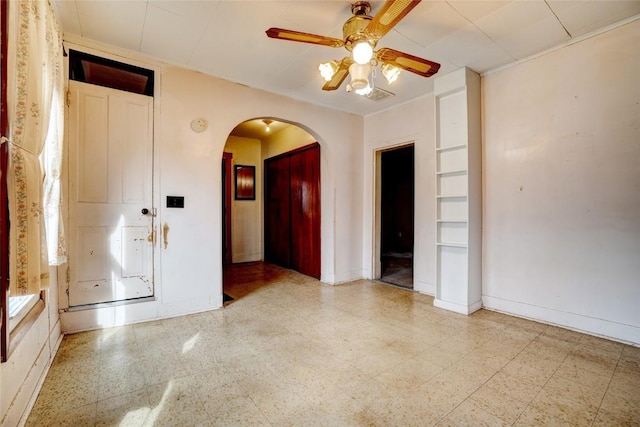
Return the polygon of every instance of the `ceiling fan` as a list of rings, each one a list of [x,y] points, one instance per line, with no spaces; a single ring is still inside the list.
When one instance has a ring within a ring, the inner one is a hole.
[[[369,1],[356,1],[351,8],[353,16],[346,21],[343,27],[343,39],[278,28],[269,28],[266,32],[268,37],[278,39],[334,47],[344,47],[352,54],[339,61],[334,60],[320,65],[319,70],[326,82],[321,89],[329,91],[338,89],[349,74],[352,79],[347,86],[347,92],[352,90],[361,95],[368,95],[373,89],[372,72],[379,63],[383,74],[389,83],[396,81],[401,68],[427,78],[438,72],[440,67],[438,63],[389,48],[375,49],[379,40],[386,34],[422,0],[387,0],[374,17],[368,15],[371,9]]]

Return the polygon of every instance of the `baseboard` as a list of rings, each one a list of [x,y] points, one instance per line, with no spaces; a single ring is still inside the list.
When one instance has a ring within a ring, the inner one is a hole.
[[[468,315],[482,308],[482,301],[477,302],[469,305],[464,305],[446,301],[436,298],[435,298],[433,303],[435,307],[441,308],[461,314]]]
[[[160,305],[158,309],[158,318],[170,318],[187,315],[219,309],[223,307],[223,298],[221,294],[219,295],[214,295],[204,296],[198,299],[193,299],[185,301],[168,303]]]
[[[65,311],[60,313],[60,317],[63,333],[74,333],[83,331],[153,320],[158,317],[158,301],[146,301],[133,304],[98,307],[94,309],[87,309],[76,311]]]
[[[55,328],[58,335],[55,343],[52,349],[47,362],[39,378],[26,407],[18,424],[19,427],[23,427],[25,424],[37,400],[39,394],[41,390],[57,353],[60,347],[64,334],[60,333],[60,322],[58,321]]]
[[[222,307],[222,295],[207,297],[169,304],[162,304],[158,301],[149,301],[140,303],[74,311],[60,312],[63,333],[73,333],[131,324],[176,317],[214,310]]]
[[[39,320],[45,324],[48,334],[44,336],[38,332],[38,325],[34,325],[27,338],[31,342],[22,342],[20,347],[11,356],[20,360],[9,360],[6,364],[7,370],[22,365],[28,366],[24,377],[18,374],[21,379],[21,383],[13,395],[1,421],[3,426],[24,426],[41,390],[49,369],[62,340],[59,321],[55,323],[53,327],[49,328],[48,312],[44,311]],[[10,372],[3,372],[3,379],[15,380]],[[35,358],[31,359],[32,351],[40,348]],[[2,392],[9,392],[5,387]],[[35,346],[33,341],[37,341],[37,347]]]
[[[368,276],[362,276],[362,270],[354,270],[343,274],[321,274],[320,281],[324,283],[334,285],[338,285],[355,281],[360,280]]]
[[[260,261],[262,258],[262,254],[260,253],[251,253],[249,254],[233,254],[232,257],[232,263],[243,263]]]
[[[414,290],[421,293],[432,296],[435,296],[435,285],[420,281],[416,281],[414,284]]]
[[[484,295],[482,296],[483,304],[486,309],[492,310],[566,328],[585,333],[606,338],[637,346],[640,346],[640,327],[582,315],[553,309],[546,307]]]

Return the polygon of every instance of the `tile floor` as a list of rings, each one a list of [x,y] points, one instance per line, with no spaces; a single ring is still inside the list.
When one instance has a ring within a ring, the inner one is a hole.
[[[30,426],[187,426],[192,425],[259,426],[471,426],[534,425],[609,426],[640,425],[640,349],[542,324],[483,310],[467,317],[436,308],[428,296],[365,280],[332,287],[288,270],[258,263],[233,267],[226,273],[225,292],[236,298],[223,309],[178,318],[65,336],[39,397],[26,424]]]

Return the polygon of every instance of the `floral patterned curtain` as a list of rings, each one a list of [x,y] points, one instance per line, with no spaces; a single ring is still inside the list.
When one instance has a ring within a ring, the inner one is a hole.
[[[60,218],[60,188],[59,177],[63,130],[63,77],[61,32],[54,12],[48,1],[36,0],[20,0],[10,2],[9,12],[8,51],[8,80],[7,84],[9,129],[9,161],[7,178],[9,199],[10,241],[10,295],[15,296],[33,294],[49,286],[49,260],[55,265],[64,262],[64,241]],[[45,215],[55,217],[45,230]],[[52,241],[47,245],[47,234]]]
[[[48,50],[50,62],[49,84],[52,90],[49,111],[49,124],[46,136],[44,153],[41,157],[44,167],[45,173],[43,202],[46,228],[49,266],[58,266],[67,262],[66,246],[62,213],[61,174],[64,134],[64,102],[65,98],[63,56],[62,33],[59,28],[57,20],[49,4],[47,3],[50,16],[49,22],[53,25],[50,29],[51,41]]]

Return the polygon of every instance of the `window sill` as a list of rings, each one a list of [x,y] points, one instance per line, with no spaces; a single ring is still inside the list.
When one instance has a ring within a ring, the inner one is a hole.
[[[13,331],[15,328],[37,303],[37,302],[41,295],[36,294],[20,297],[9,297],[9,332]]]
[[[37,320],[39,316],[45,309],[44,295],[44,291],[40,293],[40,295],[36,303],[22,319],[13,329],[10,333],[9,340],[9,346],[6,359],[9,360],[14,350],[19,346],[21,342],[27,335]]]

